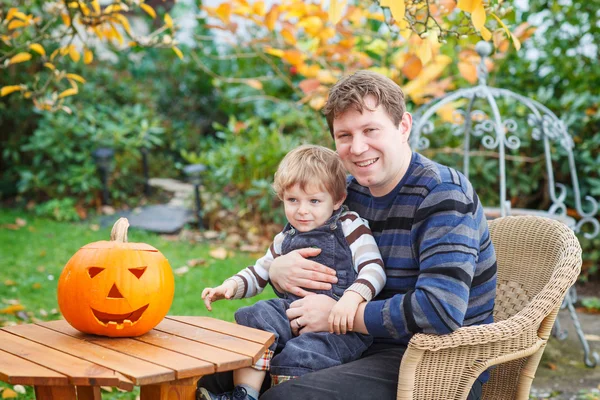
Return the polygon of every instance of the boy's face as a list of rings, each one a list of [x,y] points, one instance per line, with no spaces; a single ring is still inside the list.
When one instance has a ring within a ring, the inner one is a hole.
[[[362,185],[368,187],[373,195],[379,197],[388,194],[401,180],[410,162],[411,152],[408,142],[412,122],[412,118],[409,113],[405,113],[400,124],[396,126],[388,114],[380,105],[373,112],[365,108],[362,113],[353,109],[348,110],[334,119],[333,124],[333,132],[337,151],[347,170]],[[375,108],[376,100],[369,95],[364,101],[369,108]]]
[[[297,230],[301,232],[306,232],[322,226],[341,205],[344,199],[336,203],[329,192],[317,185],[311,185],[302,190],[298,184],[297,184],[285,190],[283,198],[285,214],[290,224]]]

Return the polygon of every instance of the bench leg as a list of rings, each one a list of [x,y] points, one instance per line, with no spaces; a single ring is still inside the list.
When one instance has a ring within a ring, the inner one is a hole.
[[[75,387],[73,386],[47,386],[37,385],[34,387],[36,399],[43,400],[75,400],[77,399]]]
[[[77,386],[77,400],[101,400],[102,396],[101,394],[101,390],[99,386]]]
[[[196,383],[199,377],[192,378],[188,378],[154,385],[149,385],[141,386],[140,399],[143,400],[195,400]]]

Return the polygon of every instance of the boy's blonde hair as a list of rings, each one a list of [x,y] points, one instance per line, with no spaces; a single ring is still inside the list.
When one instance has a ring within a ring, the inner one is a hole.
[[[292,150],[284,157],[280,163],[274,178],[273,187],[279,199],[284,200],[284,191],[297,184],[305,191],[308,186],[317,185],[324,189],[333,197],[334,204],[344,199],[346,195],[346,173],[344,167],[338,154],[332,150],[321,146],[313,145],[302,145]]]

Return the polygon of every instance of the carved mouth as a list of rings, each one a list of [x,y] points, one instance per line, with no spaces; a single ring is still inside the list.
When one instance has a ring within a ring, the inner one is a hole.
[[[149,304],[146,305],[130,313],[124,314],[115,314],[107,313],[96,310],[92,308],[93,313],[98,322],[105,326],[121,329],[135,325],[140,319],[147,308],[148,308]]]

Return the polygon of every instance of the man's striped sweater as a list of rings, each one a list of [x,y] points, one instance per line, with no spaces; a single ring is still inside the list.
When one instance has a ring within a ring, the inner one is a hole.
[[[496,258],[481,204],[469,181],[459,172],[434,162],[414,151],[408,171],[393,191],[382,197],[373,197],[367,188],[362,186],[353,178],[349,178],[347,205],[369,223],[383,259],[387,276],[387,282],[382,292],[366,306],[364,317],[368,332],[379,342],[406,344],[414,333],[421,332],[439,334],[449,333],[460,327],[492,322],[496,282]]]

